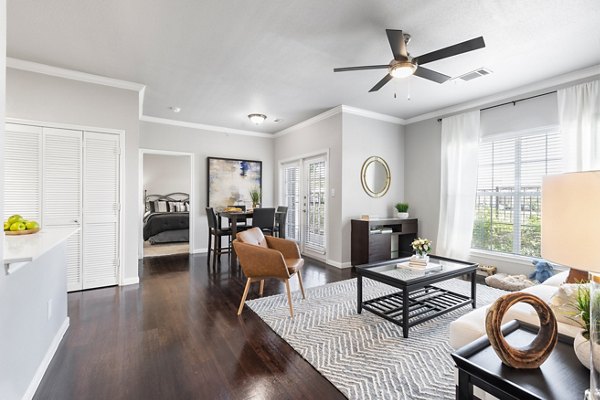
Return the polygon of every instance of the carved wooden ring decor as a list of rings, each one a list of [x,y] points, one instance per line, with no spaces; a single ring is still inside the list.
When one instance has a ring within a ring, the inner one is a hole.
[[[503,363],[511,367],[519,369],[534,369],[539,367],[548,357],[554,348],[558,339],[557,322],[554,314],[546,302],[534,295],[522,292],[515,292],[503,296],[496,300],[489,309],[486,318],[486,330],[491,345]],[[540,321],[540,329],[534,340],[529,344],[520,348],[511,347],[506,341],[501,331],[502,319],[510,307],[519,302],[524,302],[531,305],[536,311]]]

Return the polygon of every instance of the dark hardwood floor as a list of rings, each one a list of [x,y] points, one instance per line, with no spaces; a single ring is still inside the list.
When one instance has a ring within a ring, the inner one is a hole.
[[[340,399],[346,398],[247,307],[239,318],[236,314],[245,281],[239,268],[230,268],[224,255],[222,265],[214,270],[207,266],[206,255],[178,255],[145,259],[140,268],[141,284],[132,286],[103,288],[69,294],[70,326],[35,395],[35,400],[60,399]],[[353,277],[350,269],[338,270],[307,258],[303,276],[306,288]],[[265,283],[265,296],[284,293],[284,286],[275,279]],[[258,297],[258,284],[253,284],[249,299]],[[292,290],[298,290],[297,278],[292,278]]]

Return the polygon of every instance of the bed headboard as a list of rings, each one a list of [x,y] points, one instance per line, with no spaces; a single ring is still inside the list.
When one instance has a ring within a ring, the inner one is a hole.
[[[160,194],[145,194],[145,208],[146,212],[189,212],[189,194],[181,192],[175,192],[164,195]]]

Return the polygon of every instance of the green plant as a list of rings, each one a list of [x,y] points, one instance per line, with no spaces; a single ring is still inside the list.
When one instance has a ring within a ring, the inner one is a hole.
[[[575,307],[578,312],[572,320],[578,321],[584,328],[583,336],[589,339],[590,323],[590,292],[589,285],[582,285],[578,287],[577,292]],[[580,318],[579,322],[578,318]]]
[[[395,207],[399,213],[403,213],[407,212],[409,208],[409,204],[407,203],[397,203],[395,206]]]
[[[261,196],[260,189],[256,187],[254,188],[252,188],[249,192],[251,200],[254,206],[260,203],[260,198]]]

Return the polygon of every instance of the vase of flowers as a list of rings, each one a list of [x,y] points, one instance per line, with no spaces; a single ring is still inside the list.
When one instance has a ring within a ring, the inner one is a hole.
[[[418,258],[424,259],[428,258],[427,255],[431,250],[431,242],[429,239],[423,238],[416,238],[411,244],[412,248],[415,253],[415,257]]]

